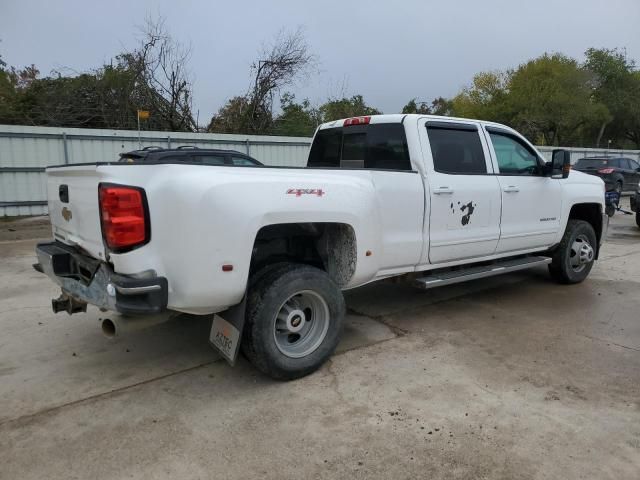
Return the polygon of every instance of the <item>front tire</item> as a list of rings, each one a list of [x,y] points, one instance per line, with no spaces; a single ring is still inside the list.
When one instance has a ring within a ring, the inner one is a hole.
[[[637,226],[640,227],[640,212],[636,212],[635,217]]]
[[[549,271],[552,277],[561,283],[568,284],[573,284],[582,282],[589,274],[593,266],[595,259],[595,251],[597,243],[596,235],[594,229],[588,222],[581,220],[570,219],[567,224],[566,230],[560,244],[555,251],[552,257],[552,262],[549,266]]]
[[[258,370],[275,379],[288,380],[299,378],[309,374],[318,369],[333,353],[339,341],[345,314],[345,304],[341,290],[325,271],[306,265],[289,264],[280,266],[260,275],[251,285],[247,301],[247,314],[242,345],[243,353]]]

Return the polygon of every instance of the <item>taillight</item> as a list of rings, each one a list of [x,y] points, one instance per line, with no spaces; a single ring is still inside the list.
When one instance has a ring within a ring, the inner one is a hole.
[[[150,228],[147,210],[146,197],[142,188],[106,184],[99,186],[99,204],[103,237],[108,248],[116,252],[121,252],[148,243],[150,235]]]
[[[366,125],[370,123],[371,116],[362,116],[360,117],[354,117],[345,119],[343,125],[344,127],[348,126],[361,125]]]
[[[616,170],[613,168],[603,168],[598,170],[598,173],[605,174],[610,174],[614,172]]]

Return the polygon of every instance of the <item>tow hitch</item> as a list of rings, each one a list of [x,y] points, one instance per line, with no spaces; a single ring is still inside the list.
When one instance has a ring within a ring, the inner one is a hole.
[[[52,299],[52,309],[54,313],[58,313],[64,311],[71,315],[75,313],[79,313],[86,312],[87,308],[87,303],[79,301],[70,296],[63,292],[57,299]]]

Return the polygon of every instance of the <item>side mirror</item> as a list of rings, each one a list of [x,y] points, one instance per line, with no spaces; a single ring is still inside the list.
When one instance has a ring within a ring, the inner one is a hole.
[[[568,177],[571,169],[570,152],[566,150],[560,149],[556,149],[552,151],[551,172],[551,176],[555,178],[563,178],[563,179]]]

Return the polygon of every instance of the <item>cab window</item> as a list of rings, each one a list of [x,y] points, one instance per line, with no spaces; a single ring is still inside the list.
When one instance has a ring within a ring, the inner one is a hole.
[[[398,123],[375,124],[340,127],[319,130],[315,136],[309,155],[307,167],[381,169],[399,171],[412,171],[404,126]]]
[[[538,175],[540,171],[540,163],[538,157],[530,148],[530,147],[515,137],[510,135],[490,131],[489,135],[495,151],[500,174],[507,175]]]
[[[433,158],[434,169],[438,172],[449,174],[463,174],[470,175],[487,174],[487,167],[477,127],[464,124],[458,124],[438,122],[430,122],[426,125]]]

